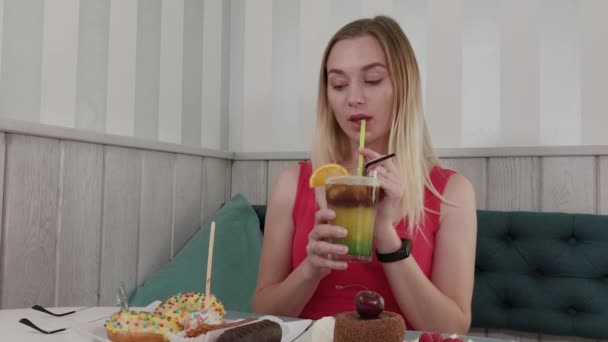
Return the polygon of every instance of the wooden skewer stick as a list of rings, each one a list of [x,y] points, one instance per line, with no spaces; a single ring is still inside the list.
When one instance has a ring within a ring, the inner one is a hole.
[[[211,224],[211,228],[209,241],[208,254],[207,270],[206,281],[205,307],[206,312],[209,310],[210,302],[211,279],[213,250],[214,243],[215,227],[215,220]]]

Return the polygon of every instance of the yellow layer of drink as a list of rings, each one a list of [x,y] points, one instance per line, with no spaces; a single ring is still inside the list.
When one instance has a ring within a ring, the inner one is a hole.
[[[332,243],[344,245],[348,247],[348,254],[344,259],[348,260],[367,261],[371,261],[372,249],[374,237],[375,209],[371,207],[335,207],[329,206],[330,209],[334,210],[337,218],[329,222],[333,225],[340,226],[346,229],[349,234],[344,238],[333,239]]]

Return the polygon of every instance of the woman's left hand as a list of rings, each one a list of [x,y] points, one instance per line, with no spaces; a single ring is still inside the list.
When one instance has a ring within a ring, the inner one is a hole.
[[[376,221],[376,229],[389,226],[391,227],[401,219],[402,213],[399,205],[404,194],[405,190],[404,180],[396,167],[390,158],[369,167],[368,172],[376,169],[380,182],[380,186],[383,193],[380,198],[377,208]],[[360,148],[359,153],[364,156],[366,163],[384,156],[372,150],[364,148]]]

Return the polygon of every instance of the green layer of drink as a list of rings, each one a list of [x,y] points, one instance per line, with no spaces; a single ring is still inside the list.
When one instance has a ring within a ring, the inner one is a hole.
[[[375,209],[371,207],[349,207],[329,206],[330,209],[334,210],[336,214],[336,218],[329,223],[345,228],[349,233],[345,238],[333,239],[332,243],[341,244],[348,246],[348,256],[352,256],[355,259],[366,260],[371,257],[373,242],[375,215]]]

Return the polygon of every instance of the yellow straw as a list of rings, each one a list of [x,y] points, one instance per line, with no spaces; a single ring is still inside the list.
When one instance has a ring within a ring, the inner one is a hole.
[[[359,147],[361,148],[365,147],[365,138],[366,124],[366,120],[361,120],[360,132],[360,136]],[[364,159],[363,155],[359,154],[358,162],[358,166],[357,173],[358,171],[358,176],[362,176],[363,174],[363,167]]]

